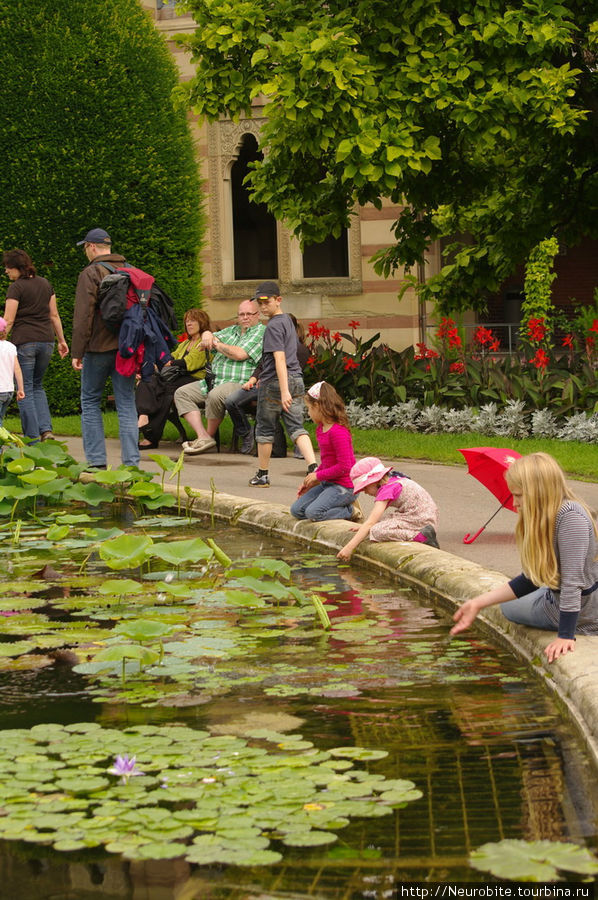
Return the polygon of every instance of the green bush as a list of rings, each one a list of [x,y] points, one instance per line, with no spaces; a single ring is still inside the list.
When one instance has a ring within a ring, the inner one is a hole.
[[[200,268],[198,254],[203,232],[199,178],[185,113],[175,110],[170,96],[177,81],[176,67],[163,38],[137,0],[104,0],[100,3],[75,0],[0,0],[0,62],[4,77],[4,125],[0,131],[1,175],[0,231],[3,250],[19,246],[29,252],[40,274],[48,278],[55,288],[66,337],[70,339],[75,284],[86,259],[76,244],[91,227],[105,227],[112,236],[114,249],[136,265],[151,272],[176,301],[178,314],[200,302]],[[45,381],[53,413],[66,414],[78,410],[79,377],[72,372],[69,362],[54,357]]]

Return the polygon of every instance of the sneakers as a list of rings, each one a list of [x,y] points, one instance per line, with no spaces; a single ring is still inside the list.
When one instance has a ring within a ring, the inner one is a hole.
[[[216,441],[211,438],[197,438],[196,440],[183,443],[183,449],[185,454],[192,455],[200,454],[208,451],[214,449],[217,445]]]
[[[439,545],[437,540],[437,536],[434,527],[430,525],[427,525],[421,528],[420,533],[425,539],[422,543],[426,544],[439,550]]]
[[[259,474],[259,470],[249,481],[249,485],[253,486],[264,487],[269,487],[270,483],[268,474]]]

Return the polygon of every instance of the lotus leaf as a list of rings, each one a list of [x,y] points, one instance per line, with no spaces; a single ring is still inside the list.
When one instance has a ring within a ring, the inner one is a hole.
[[[94,482],[90,482],[85,484],[78,483],[66,488],[63,494],[64,501],[77,501],[82,502],[94,507],[104,502],[110,502],[113,498],[113,493],[107,489]]]
[[[520,881],[548,882],[561,880],[557,870],[589,875],[598,873],[598,860],[588,849],[572,843],[553,842],[548,840],[530,841],[508,839],[495,843],[487,843],[478,848],[470,854],[470,864],[476,869],[494,874],[498,878]]]
[[[98,588],[98,592],[103,595],[113,595],[122,596],[141,593],[144,589],[139,583],[131,579],[112,579],[102,583]]]
[[[35,463],[33,459],[25,457],[18,457],[6,463],[6,470],[11,473],[16,474],[22,474],[30,472],[35,468]]]
[[[195,539],[156,543],[152,546],[151,555],[171,564],[179,566],[187,563],[198,562],[199,560],[212,558],[213,552],[200,538]]]
[[[20,479],[23,483],[39,487],[53,481],[57,478],[56,472],[45,469],[34,469],[33,471],[19,475]]]
[[[115,569],[120,569],[138,567],[149,557],[153,543],[152,538],[145,536],[124,534],[118,537],[105,541],[99,547],[100,556],[109,567]]]
[[[173,633],[176,629],[175,626],[166,624],[155,620],[147,619],[139,619],[123,623],[115,627],[114,631],[125,636],[132,640],[141,642],[160,638]]]

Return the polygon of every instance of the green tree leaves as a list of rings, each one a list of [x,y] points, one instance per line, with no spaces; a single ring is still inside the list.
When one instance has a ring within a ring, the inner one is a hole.
[[[431,241],[450,239],[457,258],[422,292],[445,310],[483,306],[485,299],[538,242],[556,232],[568,243],[596,230],[598,199],[595,140],[598,79],[594,58],[596,9],[578,0],[521,3],[466,0],[457,10],[445,0],[409,3],[404,0],[341,0],[323,5],[310,0],[297,6],[248,0],[233,9],[229,0],[188,0],[199,28],[187,43],[195,50],[196,74],[180,91],[187,103],[210,119],[250,111],[253,98],[266,97],[262,138],[265,159],[249,177],[257,201],[263,201],[306,242],[320,240],[340,226],[348,226],[354,204],[381,203],[383,198],[407,207],[394,224],[394,244],[376,257],[376,270],[384,276],[422,261]],[[218,41],[214,36],[225,24],[228,30]],[[210,36],[208,53],[201,47],[206,35]],[[233,73],[239,78],[231,90]]]

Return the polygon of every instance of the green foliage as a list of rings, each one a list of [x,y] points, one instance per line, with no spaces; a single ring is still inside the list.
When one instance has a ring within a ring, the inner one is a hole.
[[[151,272],[176,301],[178,313],[198,303],[200,276],[198,254],[203,228],[199,184],[192,143],[184,113],[174,109],[170,95],[177,81],[176,68],[165,42],[137,0],[109,0],[94,4],[64,0],[0,0],[0,61],[3,72],[11,73],[5,84],[5,122],[0,134],[2,205],[0,212],[1,249],[21,247],[31,254],[39,273],[49,278],[55,290],[67,340],[70,336],[75,283],[87,260],[76,244],[92,226],[105,227],[111,234],[115,248],[135,264]],[[79,380],[68,363],[54,357],[45,381],[53,413],[78,412]]]
[[[424,297],[446,309],[482,308],[486,297],[541,240],[557,232],[570,244],[584,233],[596,233],[598,198],[594,142],[597,90],[595,6],[578,0],[488,3],[466,0],[457,6],[444,0],[348,0],[263,3],[258,0],[185,0],[199,27],[183,43],[192,51],[196,77],[177,90],[186,104],[211,120],[249,113],[253,98],[266,96],[261,144],[266,156],[250,176],[255,200],[264,202],[306,242],[317,241],[349,224],[355,203],[381,205],[384,197],[403,208],[394,225],[395,245],[376,253],[376,271],[389,276],[399,265],[416,266],[433,240],[448,239],[446,266],[421,289]]]
[[[551,299],[551,286],[556,276],[554,269],[554,258],[558,252],[558,242],[554,237],[542,241],[531,250],[526,265],[524,287],[525,297],[521,310],[521,318],[539,317],[543,318],[549,328],[554,311]]]

